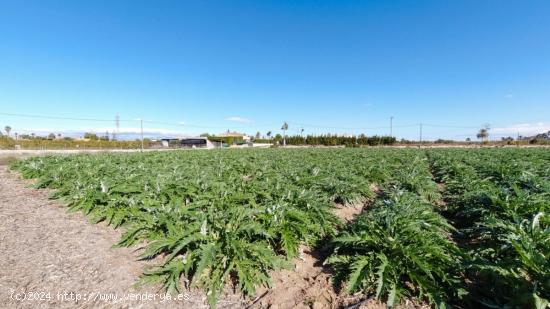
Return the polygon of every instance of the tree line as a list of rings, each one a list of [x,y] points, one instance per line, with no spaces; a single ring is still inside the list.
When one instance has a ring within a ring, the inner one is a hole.
[[[298,135],[288,136],[284,137],[278,134],[273,139],[254,139],[254,142],[261,143],[266,143],[283,144],[283,139],[286,143],[286,145],[306,145],[337,146],[346,146],[350,147],[357,146],[369,146],[388,145],[392,145],[396,143],[396,138],[388,136],[367,136],[363,134],[355,136],[346,136],[326,134],[324,135],[305,135],[307,136]]]

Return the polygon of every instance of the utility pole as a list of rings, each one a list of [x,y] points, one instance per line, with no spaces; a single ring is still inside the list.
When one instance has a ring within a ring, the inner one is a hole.
[[[112,135],[112,140],[117,140],[120,127],[120,119],[118,114],[116,114],[115,119],[115,131]]]
[[[393,137],[393,118],[395,117],[391,116],[390,119],[390,137]]]
[[[183,128],[185,124],[185,122],[181,121],[183,122],[179,122],[179,125],[183,126],[182,127],[182,136],[184,133],[184,129]]]
[[[422,144],[422,131],[423,125],[421,122],[419,125],[419,137],[420,147]]]
[[[144,145],[143,128],[143,120],[142,118],[138,119],[140,120],[140,127],[141,131],[140,129],[141,135],[141,150],[143,153],[144,149]]]

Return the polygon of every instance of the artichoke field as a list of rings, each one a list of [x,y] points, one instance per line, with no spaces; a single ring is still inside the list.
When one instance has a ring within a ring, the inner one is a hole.
[[[291,266],[301,246],[326,250],[324,265],[333,273],[334,285],[350,293],[363,292],[366,297],[379,297],[391,307],[405,299],[415,299],[439,308],[450,306],[523,307],[545,308],[550,298],[550,153],[544,149],[437,149],[355,149],[264,149],[160,152],[38,157],[16,162],[11,167],[27,178],[35,178],[34,187],[54,189],[51,197],[62,200],[70,210],[83,212],[94,222],[104,222],[125,232],[118,246],[146,245],[140,256],[144,259],[161,258],[162,264],[144,270],[141,281],[162,283],[167,291],[196,287],[204,289],[213,307],[226,287],[236,288],[246,297],[253,297],[258,286],[271,286],[270,272]],[[334,205],[365,206],[363,212],[347,225],[335,215]]]

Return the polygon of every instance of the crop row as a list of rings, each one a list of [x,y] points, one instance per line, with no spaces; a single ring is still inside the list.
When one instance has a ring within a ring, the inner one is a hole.
[[[468,258],[464,266],[466,279],[469,283],[470,302],[492,307],[529,307],[546,308],[550,297],[550,217],[548,213],[550,206],[550,157],[545,150],[522,151],[518,150],[482,151],[473,152],[468,151],[447,150],[430,153],[435,176],[445,184],[446,215],[458,229],[455,238]]]
[[[437,210],[437,203],[440,199],[439,190],[430,173],[427,159],[422,152],[398,154],[404,162],[401,167],[395,171],[393,179],[385,184],[379,197],[360,215],[356,218],[351,226],[345,229],[333,240],[334,252],[326,262],[333,266],[336,274],[334,282],[337,284],[344,280],[349,293],[363,291],[367,294],[386,300],[388,306],[392,307],[403,298],[418,298],[438,308],[445,308],[450,300],[456,302],[463,297],[466,292],[461,281],[460,274],[462,259],[459,249],[450,237],[453,228]]]

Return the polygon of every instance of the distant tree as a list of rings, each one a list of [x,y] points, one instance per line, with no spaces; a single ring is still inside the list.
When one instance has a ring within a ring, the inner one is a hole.
[[[489,136],[489,128],[487,127],[480,129],[478,133],[477,134],[477,138],[481,140],[482,142],[486,142]]]
[[[286,137],[286,145],[315,145],[334,146],[341,145],[349,147],[354,147],[358,145],[368,145],[372,146],[379,145],[391,145],[396,142],[396,138],[389,136],[367,136],[363,134],[356,136],[346,136],[330,134],[324,135],[310,135],[306,136],[298,135]],[[278,142],[283,139],[281,135],[277,135],[274,139]],[[441,142],[449,143],[452,141],[441,140]]]
[[[5,127],[4,129],[8,137],[10,136],[10,133],[12,128],[9,126],[5,126]]]
[[[266,134],[269,140],[271,138],[272,132],[270,131],[269,130]]]
[[[258,131],[255,136],[255,139],[260,139],[261,137],[261,133]]]
[[[469,138],[466,138],[466,142],[471,142],[471,138],[467,137]]]
[[[287,131],[289,127],[287,123],[288,122],[284,122],[281,128],[282,131],[283,129],[283,146],[286,146],[286,131]]]
[[[54,140],[56,136],[55,135],[54,133],[50,133],[47,138],[49,140]]]
[[[35,133],[31,133],[31,135],[30,133],[31,139],[35,139],[36,138],[36,134]]]
[[[204,137],[209,138],[210,136],[210,134],[208,133],[204,133],[200,134],[200,137]]]
[[[85,140],[86,139],[93,140],[97,140],[99,139],[97,135],[98,134],[86,132],[84,135]]]
[[[502,142],[504,142],[508,145],[512,145],[514,141],[514,138],[509,136],[507,137],[503,137],[501,138]]]

